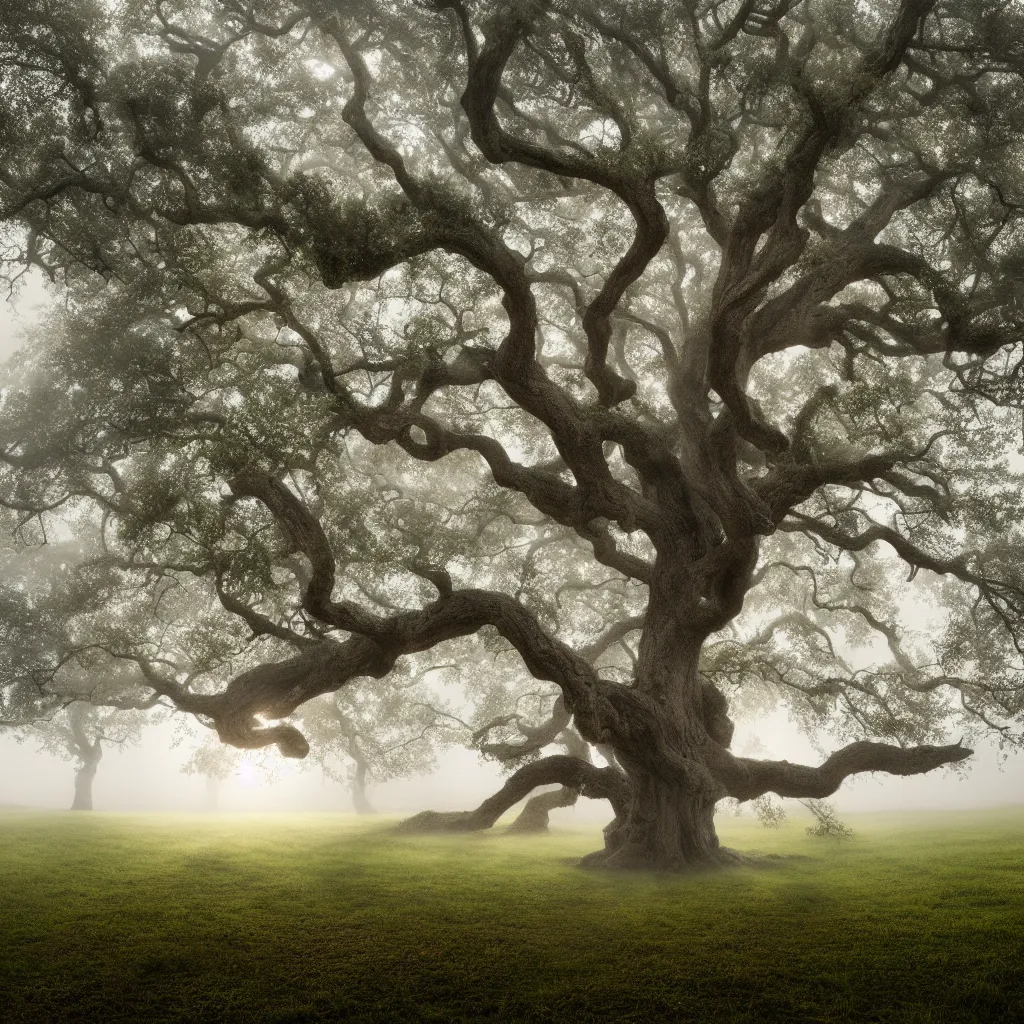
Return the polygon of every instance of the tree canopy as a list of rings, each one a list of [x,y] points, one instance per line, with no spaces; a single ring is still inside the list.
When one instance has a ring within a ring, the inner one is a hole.
[[[671,0],[495,3],[467,1],[32,0],[0,15],[0,203],[9,280],[31,267],[48,274],[61,301],[8,369],[0,412],[0,495],[14,544],[37,545],[56,529],[95,530],[98,550],[47,601],[90,581],[78,608],[63,604],[75,644],[133,665],[133,686],[213,725],[225,743],[304,757],[309,743],[291,716],[313,699],[426,657],[469,664],[482,652],[544,683],[583,740],[612,752],[608,769],[567,753],[527,764],[517,785],[555,783],[614,801],[603,864],[675,867],[723,859],[710,818],[719,798],[827,797],[853,772],[922,773],[971,755],[952,735],[1020,738],[1023,598],[1020,421],[1024,292],[1024,9],[1015,1]],[[799,719],[847,742],[816,767],[734,756],[730,711],[784,701]],[[170,637],[160,598],[173,590],[186,605],[210,609],[204,627]],[[233,667],[230,682],[194,670],[196,661]],[[118,633],[125,610],[145,608],[135,628]]]

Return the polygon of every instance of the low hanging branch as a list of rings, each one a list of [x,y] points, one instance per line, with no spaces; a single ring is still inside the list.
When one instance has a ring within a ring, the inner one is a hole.
[[[425,811],[402,822],[397,829],[404,832],[454,832],[479,831],[491,828],[502,814],[540,786],[558,784],[589,798],[609,800],[617,816],[624,815],[628,807],[629,783],[623,773],[613,768],[597,768],[583,759],[567,755],[552,755],[526,765],[511,775],[502,788],[472,811],[450,812]]]
[[[533,834],[547,832],[549,825],[549,815],[553,810],[575,806],[581,793],[573,788],[564,785],[555,790],[534,795],[528,799],[521,812],[509,826],[507,832],[513,834]]]

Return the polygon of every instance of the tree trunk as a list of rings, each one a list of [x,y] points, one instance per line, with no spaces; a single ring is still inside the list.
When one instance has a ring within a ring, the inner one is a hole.
[[[558,789],[536,795],[530,798],[518,816],[508,828],[509,833],[527,834],[546,833],[549,829],[549,814],[551,810],[575,805],[580,795],[578,790],[563,786]]]
[[[357,761],[355,771],[352,778],[351,791],[352,799],[355,810],[358,814],[376,814],[375,810],[368,800],[366,793],[366,780],[368,767],[365,762]]]
[[[73,702],[69,709],[69,721],[71,728],[71,738],[68,749],[78,762],[75,781],[75,793],[71,810],[93,810],[92,786],[103,752],[101,735],[94,729],[94,738],[90,739],[89,732],[89,717],[91,709],[85,702]]]
[[[98,760],[82,761],[76,772],[75,781],[75,790],[73,802],[71,806],[71,810],[93,810],[93,802],[92,786],[98,767]]]
[[[615,868],[644,869],[674,872],[719,866],[740,861],[738,855],[720,846],[714,825],[715,801],[692,791],[684,785],[670,783],[652,776],[631,774],[632,792],[625,820],[613,823],[605,832],[606,848],[584,858],[584,865]]]
[[[686,631],[686,614],[680,601],[653,594],[639,653],[636,681],[630,701],[617,710],[624,725],[611,736],[615,756],[631,782],[627,813],[605,831],[606,848],[584,859],[586,865],[671,871],[692,870],[737,862],[739,856],[721,847],[714,826],[714,805],[725,793],[707,766],[710,745],[728,746],[733,732],[722,694],[699,676],[698,665],[703,636]]]

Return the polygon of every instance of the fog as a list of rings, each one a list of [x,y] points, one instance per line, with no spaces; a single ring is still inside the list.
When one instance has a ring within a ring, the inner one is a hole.
[[[962,770],[942,769],[920,776],[863,775],[848,779],[832,800],[841,813],[966,808],[1020,803],[1024,796],[1024,757],[1002,754],[993,743],[975,742],[976,754]],[[178,716],[191,735],[185,739],[173,720],[150,725],[137,747],[106,748],[94,784],[96,810],[117,812],[182,812],[212,809],[205,778],[181,770],[199,740],[186,715]],[[353,808],[347,785],[328,779],[313,762],[292,761],[273,752],[247,756],[233,775],[217,785],[217,812],[351,812]],[[369,786],[369,798],[378,813],[405,814],[425,809],[456,810],[472,808],[500,787],[505,776],[496,764],[483,760],[476,751],[456,747],[440,753],[437,770],[431,774]],[[57,809],[71,805],[75,763],[38,749],[35,738],[0,732],[0,804]],[[767,757],[814,765],[831,746],[826,738],[818,750],[788,719],[785,709],[738,726],[734,747],[741,751],[754,738]],[[8,358],[47,301],[45,286],[38,276],[29,276],[14,299],[0,304],[0,362]],[[574,807],[554,810],[553,824],[602,823],[611,816],[605,802],[582,800]]]
[[[940,769],[925,776],[898,777],[879,775],[849,779],[831,801],[845,813],[982,807],[1020,802],[1024,787],[1024,759],[1013,755],[1003,763],[995,747],[980,742],[964,773]],[[126,750],[108,749],[104,754],[94,785],[95,807],[101,811],[142,812],[176,812],[208,810],[209,803],[205,779],[180,772],[192,749],[185,742],[175,747],[174,723],[160,723],[147,730],[140,745]],[[317,766],[268,754],[264,759],[269,771],[246,759],[235,775],[218,786],[217,811],[316,812],[353,812],[348,787],[325,778]],[[482,761],[476,752],[457,748],[440,755],[438,770],[428,776],[369,786],[369,797],[375,809],[384,814],[405,814],[425,809],[454,810],[470,809],[499,788],[504,777],[496,765]],[[56,809],[71,805],[75,765],[37,750],[31,737],[20,743],[12,735],[0,735],[0,803]],[[821,756],[779,712],[758,722],[755,729],[738,728],[736,745],[741,750],[752,730],[772,757],[814,764]],[[603,823],[611,817],[605,802],[582,800],[573,808],[556,810],[551,816],[554,824]]]

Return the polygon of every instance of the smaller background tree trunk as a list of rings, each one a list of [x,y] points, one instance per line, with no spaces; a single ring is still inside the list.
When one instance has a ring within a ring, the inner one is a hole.
[[[71,810],[93,810],[93,802],[92,786],[98,767],[98,760],[83,761],[76,771],[74,799],[71,806]]]
[[[365,762],[357,761],[351,788],[351,793],[355,811],[359,814],[375,814],[375,809],[370,803],[366,794],[366,780],[368,767]]]

